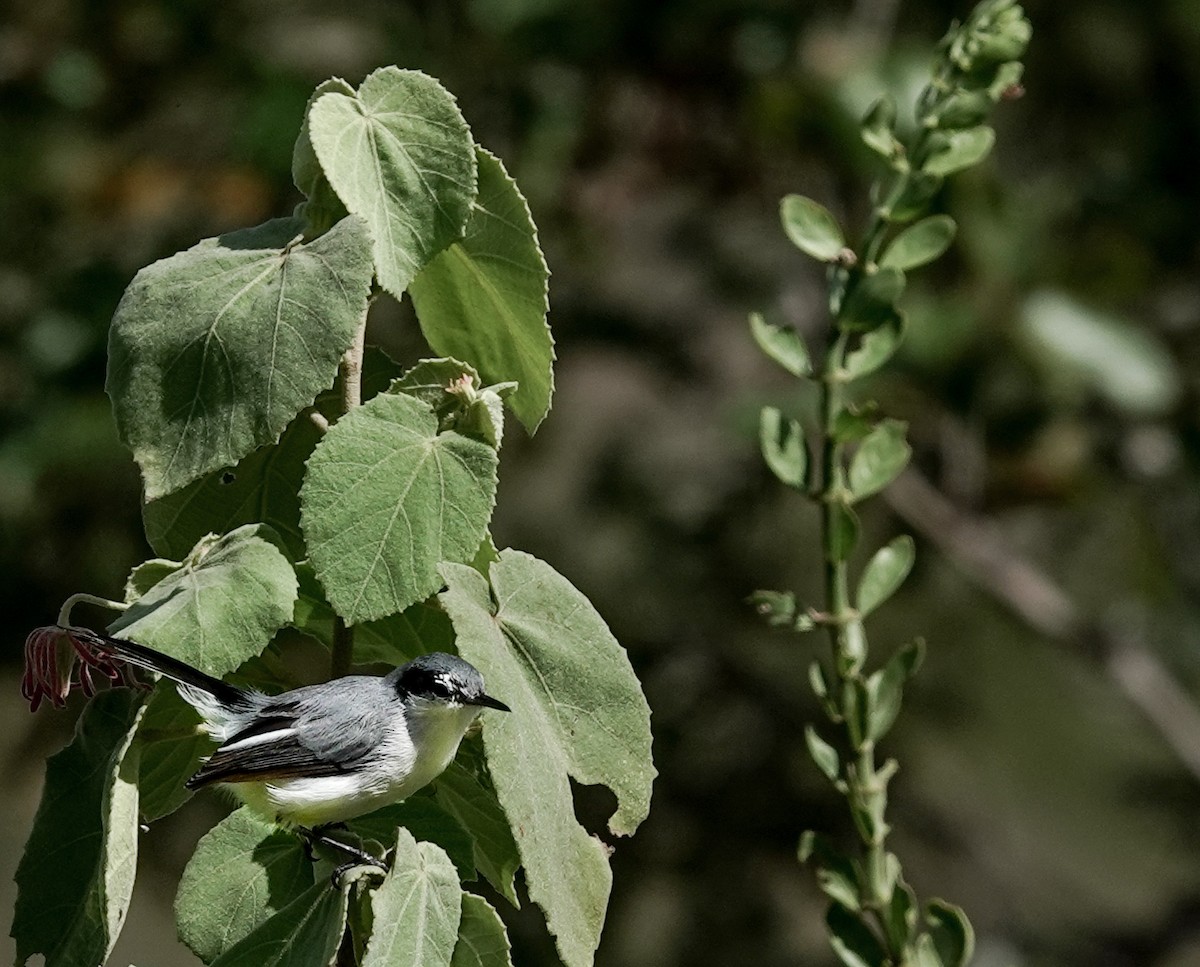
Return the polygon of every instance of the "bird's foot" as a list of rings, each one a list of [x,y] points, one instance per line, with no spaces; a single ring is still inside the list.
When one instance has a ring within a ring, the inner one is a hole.
[[[335,868],[331,875],[331,886],[336,890],[347,890],[355,883],[365,878],[374,877],[383,878],[388,871],[377,861],[373,860],[369,863],[351,862],[345,863]]]

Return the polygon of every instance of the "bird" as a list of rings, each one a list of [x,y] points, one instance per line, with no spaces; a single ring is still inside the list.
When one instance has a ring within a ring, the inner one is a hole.
[[[377,865],[375,858],[327,835],[327,829],[408,797],[438,777],[452,761],[465,734],[486,708],[510,713],[510,706],[487,694],[481,673],[463,658],[440,651],[421,655],[382,676],[352,675],[271,695],[221,681],[182,661],[138,643],[87,629],[71,628],[77,652],[81,644],[96,650],[103,659],[114,658],[173,680],[181,697],[199,713],[204,729],[219,745],[185,785],[192,790],[219,784],[268,821],[297,830],[309,841],[322,842]]]

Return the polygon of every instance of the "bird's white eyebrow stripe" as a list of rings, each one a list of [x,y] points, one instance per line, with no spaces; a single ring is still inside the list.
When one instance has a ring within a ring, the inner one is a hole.
[[[255,746],[269,743],[294,734],[294,729],[290,729],[276,730],[256,735],[221,746],[221,751],[226,752],[245,749]]]

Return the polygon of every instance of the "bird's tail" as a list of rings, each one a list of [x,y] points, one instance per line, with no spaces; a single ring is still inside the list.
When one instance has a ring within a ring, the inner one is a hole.
[[[255,708],[255,694],[211,676],[180,660],[130,640],[112,636],[89,629],[72,628],[72,636],[85,639],[89,645],[101,653],[141,668],[158,673],[176,682],[181,696],[201,714],[206,728],[220,742],[243,724],[242,716]]]

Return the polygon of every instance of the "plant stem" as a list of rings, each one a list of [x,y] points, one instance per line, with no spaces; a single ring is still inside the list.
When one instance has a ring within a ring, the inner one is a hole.
[[[365,310],[351,346],[343,356],[339,366],[339,377],[342,393],[342,415],[347,415],[362,404],[362,375],[367,315]],[[347,676],[353,664],[353,631],[339,614],[334,618],[331,664],[331,679]]]
[[[67,598],[60,610],[57,620],[57,624],[64,627],[71,626],[71,612],[76,604],[85,603],[116,611],[125,611],[130,606],[126,603],[113,601],[83,592],[74,594]]]

